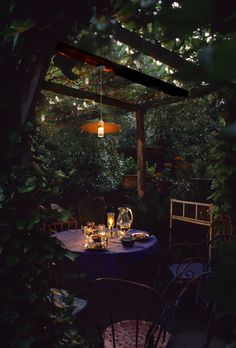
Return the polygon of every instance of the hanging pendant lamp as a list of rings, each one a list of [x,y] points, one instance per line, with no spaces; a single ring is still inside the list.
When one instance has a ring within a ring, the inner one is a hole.
[[[85,124],[81,126],[81,130],[90,133],[97,134],[99,138],[105,137],[104,136],[104,134],[109,133],[115,133],[120,131],[121,127],[119,124],[112,123],[108,122],[104,122],[102,118],[103,114],[102,106],[103,108],[102,99],[102,72],[104,67],[103,66],[99,66],[100,72],[100,114],[99,121],[97,122],[90,122]]]

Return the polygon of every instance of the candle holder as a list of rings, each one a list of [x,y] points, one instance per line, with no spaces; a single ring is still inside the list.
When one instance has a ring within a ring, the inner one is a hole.
[[[107,223],[109,231],[109,237],[111,237],[111,238],[116,236],[115,232],[113,230],[115,223],[115,213],[111,212],[108,212],[107,215]]]

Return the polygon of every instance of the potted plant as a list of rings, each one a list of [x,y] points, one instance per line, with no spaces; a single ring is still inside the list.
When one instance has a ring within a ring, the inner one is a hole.
[[[125,164],[126,169],[125,172],[126,172],[124,175],[122,180],[122,184],[123,188],[128,189],[137,187],[137,167],[136,163],[132,157],[130,157],[126,159]]]

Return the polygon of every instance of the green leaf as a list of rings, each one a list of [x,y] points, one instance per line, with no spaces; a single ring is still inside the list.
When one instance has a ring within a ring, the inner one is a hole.
[[[55,176],[58,178],[66,178],[65,174],[60,170],[56,170],[55,172]]]
[[[30,218],[30,219],[27,226],[27,230],[29,230],[36,224],[40,222],[40,215],[39,211],[35,210],[37,211],[34,211]]]
[[[27,193],[33,191],[35,189],[36,185],[35,181],[36,181],[35,177],[30,177],[32,178],[28,178],[25,183],[25,186],[22,186],[17,188],[20,193]]]
[[[11,36],[24,32],[34,27],[35,25],[34,21],[32,19],[28,18],[29,19],[15,20],[8,26],[3,29],[0,33],[0,37],[4,39],[6,39]]]
[[[44,176],[46,172],[35,162],[32,162],[32,165],[36,171],[36,173],[40,175],[40,176]]]
[[[167,41],[169,42],[165,43],[165,47],[170,50],[172,50],[175,46],[175,41],[174,40],[170,40],[172,41]]]
[[[30,18],[25,18],[27,19],[17,20],[13,21],[10,25],[10,28],[11,34],[16,33],[21,33],[30,29],[34,27],[35,25],[34,21]]]

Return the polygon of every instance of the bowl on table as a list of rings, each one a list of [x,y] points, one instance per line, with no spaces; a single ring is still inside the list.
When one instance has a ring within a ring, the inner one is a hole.
[[[150,236],[149,233],[143,232],[135,232],[137,233],[132,233],[131,235],[134,239],[136,241],[140,242],[144,242],[148,240],[149,240]]]
[[[123,236],[120,240],[123,246],[128,247],[132,247],[135,241],[135,239],[131,236]]]

